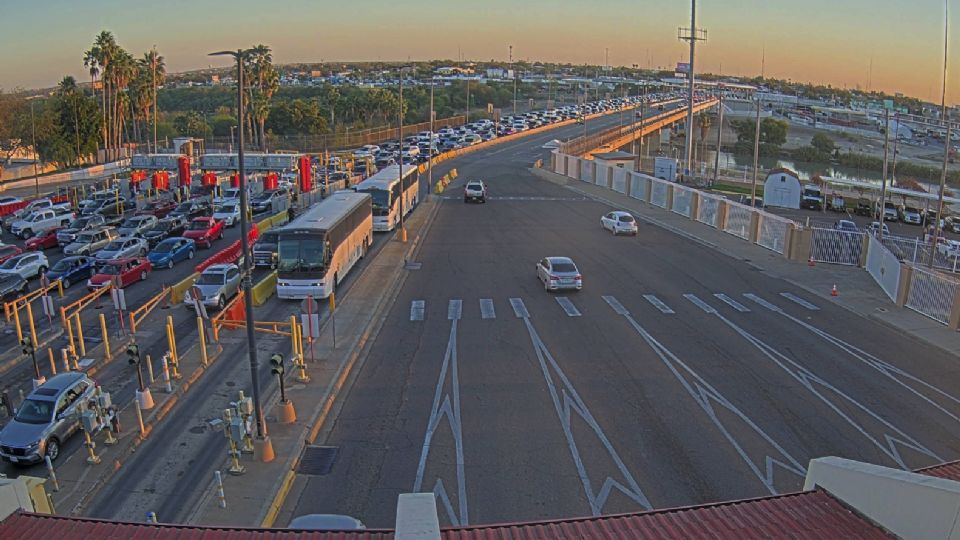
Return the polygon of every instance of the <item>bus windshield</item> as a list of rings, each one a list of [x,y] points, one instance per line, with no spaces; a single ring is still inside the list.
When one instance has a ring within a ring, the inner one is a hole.
[[[278,262],[277,269],[279,273],[315,273],[320,272],[325,268],[324,235],[309,235],[297,236],[290,238],[280,238],[278,245]]]
[[[373,215],[376,216],[386,216],[389,214],[391,201],[390,192],[386,190],[374,188],[361,191],[370,195],[372,199]]]

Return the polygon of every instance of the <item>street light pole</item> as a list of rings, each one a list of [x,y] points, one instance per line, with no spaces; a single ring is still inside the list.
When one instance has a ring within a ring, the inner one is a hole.
[[[398,124],[399,128],[398,134],[399,152],[399,177],[400,189],[399,212],[399,231],[398,235],[401,242],[407,242],[407,233],[404,222],[404,198],[405,190],[403,184],[403,117],[404,113],[403,108],[403,73],[404,67],[400,66],[398,82],[399,90]]]
[[[883,239],[883,229],[885,218],[885,206],[887,186],[887,173],[889,138],[889,108],[885,102],[885,126],[882,171],[882,175],[881,196],[879,212],[879,217],[878,238]]]
[[[428,162],[428,193],[433,193],[432,164],[434,160],[434,128],[434,120],[435,116],[434,105],[434,89],[435,81],[433,76],[431,74],[430,87],[430,140]]]
[[[756,107],[756,116],[755,135],[753,163],[753,172],[751,190],[751,207],[755,208],[758,171],[760,128],[760,98],[758,94],[756,97],[757,102]]]
[[[32,143],[34,154],[34,172],[35,192],[37,197],[40,197],[38,170],[38,164],[39,154],[36,142],[34,111],[34,103],[32,98],[30,102],[31,110]]]
[[[718,95],[719,95],[718,116],[718,129],[717,142],[715,156],[715,167],[713,181],[715,185],[718,181],[719,161],[722,138],[723,114],[723,88],[720,84]]]
[[[230,126],[230,146],[228,152],[232,153],[233,152],[234,142],[234,130],[238,127],[236,126]]]
[[[265,461],[272,460],[273,451],[267,433],[261,401],[257,351],[255,338],[250,260],[250,249],[248,235],[248,214],[249,210],[244,161],[244,136],[243,129],[237,129],[238,144],[237,148],[240,196],[240,237],[243,254],[243,273],[242,286],[244,298],[247,340],[253,404],[257,439],[263,443],[263,454],[261,458]],[[213,56],[230,55],[237,61],[237,82],[238,126],[244,126],[244,68],[243,63],[249,51],[245,50],[223,51],[209,54]]]

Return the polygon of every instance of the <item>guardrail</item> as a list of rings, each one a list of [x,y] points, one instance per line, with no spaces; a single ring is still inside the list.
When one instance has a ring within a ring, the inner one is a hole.
[[[169,307],[169,298],[171,294],[171,288],[164,286],[161,292],[145,302],[144,304],[128,313],[130,325],[131,334],[135,334],[137,326],[153,311],[156,306],[165,301],[167,302],[167,307]]]

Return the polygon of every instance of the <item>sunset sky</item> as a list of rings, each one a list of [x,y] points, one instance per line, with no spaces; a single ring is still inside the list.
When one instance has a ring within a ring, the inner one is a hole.
[[[276,62],[301,62],[457,58],[458,47],[466,60],[507,60],[507,44],[514,45],[514,57],[532,60],[601,64],[607,47],[612,65],[671,66],[686,59],[686,46],[676,39],[678,26],[689,26],[690,2],[685,0],[632,1],[618,0],[427,1],[363,0],[340,2],[301,0],[256,1],[174,0],[33,0],[0,6],[0,41],[6,53],[0,56],[0,89],[51,87],[66,73],[88,81],[80,58],[101,29],[112,30],[120,44],[139,57],[155,43],[166,59],[169,72],[226,64],[227,60],[206,58],[208,51],[265,43],[273,48]],[[891,0],[740,0],[732,1],[704,0],[698,3],[698,25],[708,29],[708,41],[698,49],[697,72],[759,75],[763,48],[766,52],[766,76],[841,86],[881,89],[939,102],[941,77],[944,6],[942,0],[895,1]],[[960,26],[960,2],[952,1],[949,102],[960,102]]]

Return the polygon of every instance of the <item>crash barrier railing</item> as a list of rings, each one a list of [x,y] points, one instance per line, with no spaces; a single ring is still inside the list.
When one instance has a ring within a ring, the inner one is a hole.
[[[810,241],[810,259],[816,262],[845,265],[859,266],[861,262],[865,233],[856,231],[846,231],[828,228],[812,227]]]
[[[882,243],[902,261],[918,265],[931,265],[935,268],[955,273],[960,269],[960,249],[952,248],[950,244],[942,242],[935,244],[919,238],[911,238],[886,234],[882,237]]]
[[[720,203],[723,198],[718,196],[713,196],[701,193],[697,197],[698,200],[696,220],[711,227],[716,228],[718,220]]]
[[[161,292],[145,302],[144,304],[128,313],[131,334],[135,334],[138,325],[159,305],[169,307],[170,302],[171,288],[164,286]]]
[[[44,287],[39,288],[13,300],[3,303],[5,317],[7,322],[11,322],[11,317],[21,308],[30,303],[38,297],[48,295],[50,291],[56,289],[61,299],[64,295],[64,292],[61,281],[57,280]]]
[[[911,277],[906,307],[943,324],[951,324],[951,317],[960,287],[960,280],[942,273],[918,266],[912,266]]]
[[[277,272],[274,271],[270,273],[253,286],[251,290],[251,293],[254,305],[262,305],[271,297],[275,294],[277,282]]]
[[[289,216],[285,213],[279,213],[269,217],[268,217],[256,222],[256,227],[259,233],[265,232],[278,225],[286,222]]]

